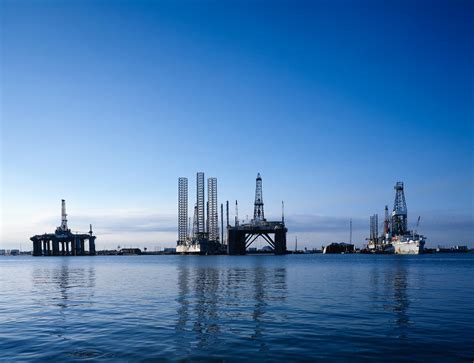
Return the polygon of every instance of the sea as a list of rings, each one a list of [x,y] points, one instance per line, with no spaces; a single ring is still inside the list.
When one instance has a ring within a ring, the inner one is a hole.
[[[312,362],[347,361],[474,362],[474,254],[437,254],[413,256],[385,255],[336,255],[306,254],[279,256],[185,256],[169,255],[61,257],[0,256],[0,362],[84,361],[139,362],[181,361],[231,362],[252,361]]]

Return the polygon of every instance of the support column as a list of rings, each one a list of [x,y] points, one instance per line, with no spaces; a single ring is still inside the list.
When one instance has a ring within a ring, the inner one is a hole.
[[[73,241],[73,255],[76,256],[80,255],[80,239],[77,237],[75,237]]]
[[[41,241],[39,240],[34,240],[33,243],[33,256],[40,256],[42,255],[41,246]]]
[[[279,228],[275,230],[275,249],[274,251],[275,255],[280,255],[285,254],[287,253],[286,242],[286,228]]]
[[[229,228],[228,231],[228,241],[227,250],[229,255],[245,255],[246,253],[245,242],[245,233],[244,231],[240,231],[234,228]]]
[[[95,241],[96,237],[91,236],[89,239],[89,255],[96,255],[95,245]]]
[[[79,255],[85,255],[85,240],[82,238],[80,238],[80,248]]]
[[[53,241],[52,239],[52,246],[53,252],[53,256],[58,256],[60,254],[59,251],[59,240],[58,242],[55,238]]]

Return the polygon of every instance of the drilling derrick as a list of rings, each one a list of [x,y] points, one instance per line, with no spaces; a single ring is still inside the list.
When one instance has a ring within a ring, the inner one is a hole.
[[[60,229],[63,231],[68,231],[67,220],[66,207],[66,203],[64,199],[62,199],[61,218],[61,224]]]
[[[255,199],[254,208],[254,214],[253,223],[256,224],[260,223],[265,221],[264,214],[264,207],[262,191],[262,179],[260,175],[260,173],[257,174],[256,183]]]
[[[392,221],[391,225],[392,229],[392,235],[403,235],[408,232],[407,225],[407,208],[404,193],[404,187],[403,182],[397,182],[394,188],[396,192],[395,197],[394,205],[392,213]]]

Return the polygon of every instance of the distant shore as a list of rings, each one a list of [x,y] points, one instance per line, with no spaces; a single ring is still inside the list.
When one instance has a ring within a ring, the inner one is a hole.
[[[103,250],[97,251],[97,255],[102,256],[120,256],[143,255],[182,255],[184,254],[173,251],[142,251],[137,248],[135,252],[124,253],[116,250]],[[474,253],[474,248],[463,250],[459,250],[452,248],[432,248],[430,249],[425,249],[423,254],[457,254]],[[322,254],[322,250],[318,249],[314,249],[310,250],[287,251],[287,254],[292,255]],[[9,249],[4,253],[0,253],[0,257],[7,256],[20,256],[31,255],[33,251],[16,251],[11,254]],[[268,251],[250,251],[246,255],[272,255],[274,254]],[[355,252],[341,254],[366,254],[370,255],[375,253],[370,253],[363,250],[356,250]],[[219,254],[223,256],[228,254]]]

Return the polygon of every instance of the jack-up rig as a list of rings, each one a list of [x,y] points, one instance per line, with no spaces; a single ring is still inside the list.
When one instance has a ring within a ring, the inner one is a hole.
[[[230,255],[244,255],[249,247],[258,237],[262,237],[270,246],[276,255],[287,254],[286,239],[287,228],[285,227],[283,201],[282,204],[282,217],[281,221],[267,221],[264,216],[264,207],[262,191],[262,179],[259,173],[256,179],[256,187],[254,207],[254,216],[250,223],[244,224],[239,224],[237,209],[237,200],[236,203],[236,214],[234,226],[227,225],[227,236],[228,234],[227,253]],[[274,238],[270,237],[273,233]]]
[[[198,172],[196,180],[196,203],[194,207],[193,225],[191,234],[190,218],[188,221],[188,180],[185,176],[178,179],[178,238],[176,252],[184,254],[220,254],[226,252],[219,238],[218,215],[217,192],[217,178],[207,178],[207,191],[208,199],[205,205],[205,185],[204,172]],[[205,217],[205,207],[207,207],[206,218]],[[221,212],[223,207],[221,204]]]
[[[61,224],[54,233],[47,233],[40,235],[36,235],[30,238],[33,243],[33,256],[68,256],[91,255],[96,255],[95,244],[96,236],[93,236],[92,225],[90,225],[90,229],[88,233],[72,233],[67,224],[66,203],[64,199],[62,199],[61,218]],[[88,240],[89,248],[87,251],[85,240]]]
[[[403,182],[397,182],[394,187],[395,191],[395,197],[394,204],[391,216],[389,214],[387,204],[385,207],[385,213],[383,227],[383,234],[379,236],[378,231],[378,215],[376,214],[370,217],[370,234],[367,249],[369,252],[378,253],[416,254],[423,253],[426,237],[417,233],[417,229],[412,231],[408,230],[407,207],[404,192],[404,186]],[[418,228],[420,217],[418,217],[416,228]]]

